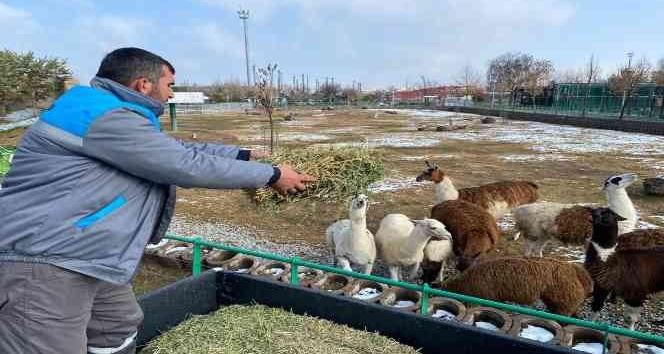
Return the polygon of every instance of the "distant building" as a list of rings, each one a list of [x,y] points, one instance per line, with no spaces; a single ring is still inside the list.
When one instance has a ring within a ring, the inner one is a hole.
[[[174,92],[174,97],[169,100],[168,103],[185,104],[204,104],[208,97],[202,92]]]
[[[410,90],[403,90],[395,91],[393,95],[393,104],[408,103],[421,103],[434,105],[438,105],[445,101],[446,97],[464,97],[466,91],[464,86],[449,85],[445,86],[441,86]]]

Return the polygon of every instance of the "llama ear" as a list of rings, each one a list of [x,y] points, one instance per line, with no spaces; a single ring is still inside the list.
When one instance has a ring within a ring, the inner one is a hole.
[[[433,168],[428,160],[425,160],[425,165],[426,163],[427,168],[431,168],[429,169]]]

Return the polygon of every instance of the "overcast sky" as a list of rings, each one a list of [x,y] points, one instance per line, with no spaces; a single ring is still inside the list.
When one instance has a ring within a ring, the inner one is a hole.
[[[312,84],[314,78],[335,77],[336,82],[349,84],[354,80],[363,82],[363,88],[412,85],[418,82],[421,75],[441,83],[454,83],[462,66],[470,64],[483,73],[490,58],[508,51],[521,51],[552,60],[557,69],[579,68],[594,53],[606,73],[625,60],[625,52],[634,51],[637,57],[646,56],[653,62],[664,56],[664,0],[639,1],[578,0],[306,0],[144,0],[124,1],[60,0],[20,1],[0,0],[0,48],[65,58],[80,81],[86,84],[94,74],[103,55],[112,49],[123,46],[138,46],[160,54],[173,63],[177,70],[176,81],[204,84],[220,80],[245,79],[242,26],[236,12],[241,6],[250,10],[249,28],[250,60],[258,66],[277,62],[288,83],[294,74],[310,74]]]

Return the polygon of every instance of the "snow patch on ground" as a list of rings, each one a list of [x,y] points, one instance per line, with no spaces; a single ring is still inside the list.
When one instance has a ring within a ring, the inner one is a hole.
[[[335,138],[329,135],[310,133],[287,133],[279,136],[279,140],[286,141],[320,141],[331,140]]]
[[[664,137],[644,134],[556,125],[534,122],[511,122],[511,124],[494,126],[490,129],[483,129],[467,132],[450,132],[445,135],[448,139],[467,140],[490,140],[500,142],[525,144],[535,151],[551,153],[614,153],[640,155],[664,155]]]
[[[374,288],[363,288],[357,293],[351,297],[356,298],[362,300],[369,300],[377,297],[381,295],[381,292]]]
[[[37,118],[30,118],[32,119],[27,119],[15,122],[3,124],[0,124],[0,132],[7,131],[17,128],[22,127],[28,126],[33,124],[39,119]]]
[[[576,157],[559,154],[542,154],[538,155],[532,154],[513,154],[509,155],[503,155],[499,157],[503,159],[509,161],[523,162],[538,161],[571,161],[576,160]]]
[[[405,189],[417,187],[428,184],[430,182],[418,182],[413,178],[387,178],[380,181],[372,183],[368,186],[368,191],[372,193],[390,192]]]
[[[402,161],[422,161],[427,160],[432,161],[444,159],[452,159],[457,158],[457,156],[453,154],[440,154],[436,155],[431,155],[409,156],[403,156],[399,158]]]

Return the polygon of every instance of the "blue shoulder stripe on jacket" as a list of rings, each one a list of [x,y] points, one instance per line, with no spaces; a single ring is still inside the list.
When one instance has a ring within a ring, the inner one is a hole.
[[[160,128],[159,121],[155,115],[150,110],[139,105],[123,101],[113,95],[94,88],[83,86],[77,86],[70,89],[54,102],[52,106],[40,116],[40,119],[49,124],[83,138],[92,122],[106,113],[113,110],[123,108],[131,110],[139,114],[149,120],[155,127],[158,131]]]

